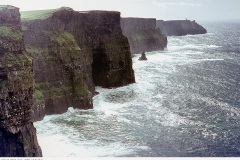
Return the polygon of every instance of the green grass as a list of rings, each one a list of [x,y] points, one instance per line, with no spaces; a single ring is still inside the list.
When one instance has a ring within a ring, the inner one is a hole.
[[[30,57],[19,57],[13,56],[9,54],[9,55],[5,57],[6,62],[9,63],[13,63],[13,64],[25,62],[31,62],[32,60],[32,58]]]
[[[5,80],[1,82],[0,83],[0,89],[4,88],[7,84],[7,81]]]
[[[20,12],[21,14],[22,21],[23,20],[31,20],[40,19],[44,19],[49,18],[56,10],[54,9],[50,9],[52,10],[44,10],[28,11],[24,11]]]
[[[89,91],[86,85],[77,85],[76,88],[76,94],[79,95],[85,95],[89,93]]]
[[[51,87],[48,89],[41,90],[41,91],[45,97],[45,99],[54,99],[61,98],[64,94],[65,92],[69,92],[71,88],[72,87],[62,86],[60,87]]]
[[[19,41],[22,40],[23,36],[22,33],[13,27],[9,26],[3,26],[5,25],[1,26],[0,27],[0,37],[8,38],[15,41]]]
[[[39,90],[35,90],[34,95],[34,99],[38,102],[42,101],[44,97],[43,93]]]
[[[65,7],[61,7],[63,8],[56,9],[42,10],[28,11],[24,11],[20,12],[21,14],[21,18],[23,21],[26,20],[31,20],[42,19],[46,19],[52,16],[53,14],[53,13],[64,10],[72,10],[71,8]]]
[[[74,50],[81,50],[76,41],[73,35],[70,33],[66,31],[45,31],[45,34],[50,37],[51,40],[56,42],[57,43],[62,47],[69,48],[67,49]]]

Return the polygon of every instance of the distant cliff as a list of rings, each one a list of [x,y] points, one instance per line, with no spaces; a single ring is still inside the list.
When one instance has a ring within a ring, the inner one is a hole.
[[[0,6],[0,93],[0,157],[38,157],[43,156],[37,140],[36,134],[36,130],[33,125],[31,121],[31,116],[32,110],[34,85],[32,59],[28,55],[25,49],[23,40],[23,36],[20,21],[20,16],[19,9],[11,6]]]
[[[132,53],[134,54],[149,51],[163,50],[167,45],[167,37],[161,33],[159,29],[156,28],[156,19],[152,18],[146,19],[148,18],[121,18],[121,27],[123,31],[123,34],[128,38],[130,46],[131,52]]]
[[[167,36],[181,36],[188,35],[203,34],[207,33],[207,30],[203,27],[194,21],[186,20],[179,20],[167,21],[157,20],[157,27],[160,28],[161,32]]]
[[[120,12],[93,11],[85,12],[79,12],[75,11],[70,8],[60,8],[60,9],[40,11],[34,11],[22,12],[22,22],[27,50],[35,60],[34,66],[36,85],[34,96],[35,103],[33,120],[41,120],[45,114],[60,114],[66,112],[69,107],[84,109],[93,109],[92,98],[95,93],[95,85],[106,87],[116,87],[126,85],[135,81],[128,41],[122,34],[120,26]]]

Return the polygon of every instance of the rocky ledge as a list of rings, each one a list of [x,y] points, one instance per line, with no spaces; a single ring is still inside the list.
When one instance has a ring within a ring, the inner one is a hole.
[[[12,6],[0,6],[0,93],[0,157],[38,157],[43,156],[37,140],[36,134],[36,130],[33,125],[31,121],[31,117],[33,100],[34,82],[33,75],[33,66],[32,58],[29,57],[25,49],[23,40],[23,36],[21,26],[19,9]]]
[[[157,27],[160,28],[161,32],[165,34],[167,36],[181,36],[188,35],[203,34],[207,33],[207,30],[205,28],[194,21],[186,20],[176,20],[168,21],[158,20],[157,23]]]
[[[121,18],[121,27],[123,31],[123,34],[128,38],[130,46],[131,52],[133,54],[139,54],[143,52],[155,51],[160,50],[164,50],[165,47],[167,47],[167,37],[163,34],[162,34],[160,30],[156,28],[156,19],[154,18]]]

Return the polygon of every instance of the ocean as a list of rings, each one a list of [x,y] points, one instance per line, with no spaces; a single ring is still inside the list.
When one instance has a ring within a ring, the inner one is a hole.
[[[138,61],[138,55],[133,58],[133,66],[135,71],[136,83],[124,87],[113,89],[104,89],[98,86],[96,89],[100,94],[94,97],[94,109],[86,111],[69,108],[67,113],[60,115],[56,115],[46,116],[43,121],[34,123],[37,129],[37,135],[44,157],[164,157],[240,157],[240,22],[219,22],[215,23],[201,23],[209,32],[203,35],[190,35],[179,37],[168,37],[168,48],[163,51],[150,52],[146,53],[148,61]]]

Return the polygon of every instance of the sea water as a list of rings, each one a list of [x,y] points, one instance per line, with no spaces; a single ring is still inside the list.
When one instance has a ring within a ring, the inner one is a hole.
[[[39,142],[45,157],[105,157],[122,156],[126,157],[139,156],[157,157],[164,156],[240,156],[240,43],[240,23],[234,22],[226,23],[209,23],[203,24],[207,29],[209,33],[202,35],[190,35],[179,37],[168,37],[168,48],[164,51],[151,52],[145,53],[149,61],[138,61],[138,56],[133,58],[133,66],[135,71],[136,83],[124,87],[113,89],[104,89],[98,86],[96,89],[100,94],[94,97],[94,109],[86,111],[69,109],[67,113],[60,115],[56,115],[46,116],[43,121],[35,123]]]

